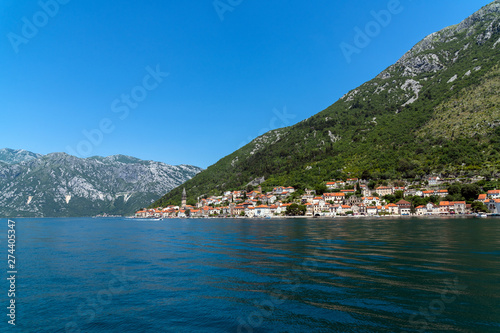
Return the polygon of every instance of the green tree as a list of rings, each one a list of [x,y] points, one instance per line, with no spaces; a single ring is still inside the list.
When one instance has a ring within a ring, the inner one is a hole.
[[[397,201],[395,196],[391,194],[387,195],[386,194],[383,198],[386,202],[391,203],[396,203]]]
[[[441,198],[439,196],[435,195],[430,195],[432,196],[428,197],[428,202],[433,202],[431,203],[438,204],[441,200]]]
[[[472,211],[477,213],[480,212],[487,212],[488,210],[488,209],[484,203],[478,201],[474,201],[471,205],[471,207]]]
[[[294,204],[291,205],[287,207],[286,211],[286,215],[291,216],[304,216],[306,212],[306,206],[302,205],[299,205],[294,203]]]
[[[449,195],[453,196],[456,195],[461,195],[461,184],[459,183],[454,183],[448,187],[448,191]]]
[[[313,188],[316,190],[316,194],[319,195],[321,195],[327,192],[328,191],[326,186],[327,185],[322,182],[323,183],[315,184],[317,185]]]
[[[478,196],[481,192],[481,191],[480,187],[476,184],[466,184],[462,186],[461,191],[462,196],[468,201],[472,201],[478,198]]]

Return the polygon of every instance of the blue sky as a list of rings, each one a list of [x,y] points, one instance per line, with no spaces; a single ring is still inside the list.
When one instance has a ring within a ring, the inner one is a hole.
[[[51,0],[31,1],[3,0],[0,5],[0,148],[24,149],[43,154],[62,151],[83,157],[122,154],[173,164],[190,164],[207,167],[269,129],[291,125],[311,116],[332,104],[347,92],[373,77],[397,60],[416,43],[428,34],[459,22],[489,2],[478,0],[455,0],[427,1],[398,0],[300,1],[294,0],[256,1],[242,0],[160,1],[103,1]],[[355,43],[357,32],[367,30],[370,36]],[[346,55],[340,45],[355,47],[357,52]],[[378,22],[372,13],[380,14]]]

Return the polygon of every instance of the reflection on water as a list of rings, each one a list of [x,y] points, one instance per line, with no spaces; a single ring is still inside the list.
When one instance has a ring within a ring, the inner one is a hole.
[[[65,324],[73,323],[84,332],[124,332],[133,331],[156,332],[417,332],[421,331],[500,332],[500,219],[366,219],[216,220],[170,220],[145,222],[123,219],[20,219],[17,224],[19,268],[22,273],[19,283],[19,329],[26,331],[65,332]],[[119,293],[108,293],[113,297],[98,302],[117,272],[123,269],[127,276],[133,277]]]

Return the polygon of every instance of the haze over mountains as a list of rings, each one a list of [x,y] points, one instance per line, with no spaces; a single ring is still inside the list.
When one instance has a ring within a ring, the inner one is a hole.
[[[46,155],[37,154],[23,150],[0,149],[0,216],[9,217],[49,217],[72,216],[91,216],[104,213],[121,215],[133,213],[137,209],[148,205],[165,193],[178,186],[203,169],[189,165],[174,166],[159,162],[141,160],[130,156],[118,155],[106,157],[94,157],[83,159],[63,153],[54,153]]]
[[[222,159],[184,184],[191,200],[201,195],[218,194],[225,190],[241,189],[254,180],[264,177],[263,186],[293,186],[298,188],[315,187],[326,180],[348,176],[369,177],[376,179],[420,178],[433,174],[448,175],[452,174],[498,176],[500,171],[500,52],[500,0],[495,0],[458,24],[429,35],[418,43],[398,61],[374,78],[348,93],[327,109],[293,126],[271,131],[257,138],[247,145]],[[151,206],[161,206],[180,203],[181,188],[172,191]]]

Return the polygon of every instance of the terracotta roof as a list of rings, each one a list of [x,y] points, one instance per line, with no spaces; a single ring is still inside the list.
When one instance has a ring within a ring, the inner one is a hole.
[[[333,196],[337,196],[337,197],[341,196],[345,196],[345,193],[324,193],[323,196],[331,197]]]

